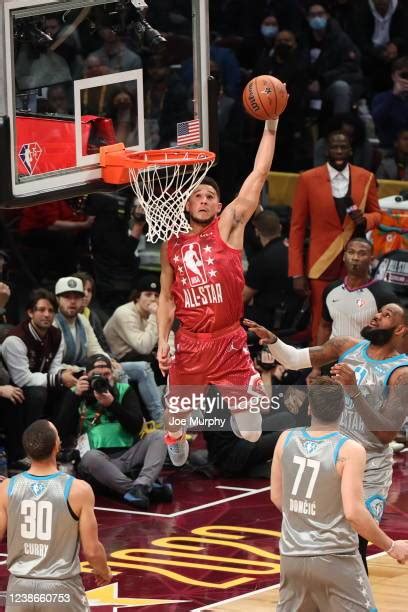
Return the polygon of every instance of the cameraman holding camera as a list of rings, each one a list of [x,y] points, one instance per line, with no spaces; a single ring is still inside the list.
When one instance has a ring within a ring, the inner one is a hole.
[[[148,510],[152,490],[156,497],[155,501],[159,501],[160,492],[156,482],[166,458],[166,446],[163,439],[163,432],[156,431],[140,439],[140,433],[143,426],[143,416],[137,395],[128,384],[115,382],[110,359],[105,354],[95,354],[88,359],[86,373],[79,378],[76,386],[64,400],[57,425],[64,434],[63,444],[67,442],[68,434],[80,433],[79,445],[81,457],[79,472],[84,479],[103,486],[113,492],[120,494],[125,501],[142,510]],[[170,502],[169,489],[170,485],[163,485],[167,486],[165,498]]]

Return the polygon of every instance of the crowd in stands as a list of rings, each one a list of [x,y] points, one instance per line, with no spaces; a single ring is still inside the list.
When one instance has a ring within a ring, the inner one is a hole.
[[[241,91],[251,77],[268,73],[286,82],[290,100],[279,124],[273,169],[289,172],[307,171],[299,179],[290,220],[284,207],[259,212],[248,230],[246,249],[248,264],[243,300],[246,315],[300,346],[344,333],[343,314],[333,310],[327,299],[344,281],[349,295],[363,287],[371,309],[355,321],[357,332],[377,308],[390,301],[404,301],[408,293],[408,259],[399,254],[399,277],[392,270],[373,282],[372,247],[364,236],[381,222],[375,178],[408,180],[408,8],[407,0],[334,0],[318,2],[299,0],[210,0],[211,72],[218,90],[219,161],[210,173],[219,182],[224,203],[232,200],[252,162],[263,124],[246,116],[241,105]],[[25,461],[20,435],[31,422],[46,415],[58,426],[66,458],[71,459],[79,435],[100,425],[90,448],[81,448],[80,474],[139,508],[146,509],[151,501],[171,498],[171,489],[158,480],[167,456],[161,428],[164,379],[156,363],[158,276],[139,269],[138,247],[146,225],[129,189],[120,192],[89,195],[84,201],[56,202],[24,209],[10,221],[3,218],[5,260],[13,274],[0,285],[0,305],[3,365],[0,374],[0,400],[9,468],[24,469]],[[176,74],[172,69],[184,35],[191,30],[191,0],[150,2],[149,19],[162,33],[173,32],[166,53],[141,54],[107,25],[98,32],[100,45],[72,34],[54,51],[54,71],[70,76],[95,76],[144,66],[147,144],[153,147],[169,146],[173,137],[169,127],[188,118],[193,65],[185,60]],[[308,420],[303,399],[290,398],[284,411],[267,420],[261,440],[253,445],[227,432],[205,434],[210,462],[226,476],[264,472],[265,463],[272,457],[279,431]],[[129,145],[136,138],[132,112],[135,103],[134,92],[125,86],[107,95],[99,88],[96,98],[82,101],[88,112],[110,115],[117,138]],[[302,381],[254,347],[253,358],[267,388]],[[72,114],[72,101],[67,90],[55,81],[49,88],[46,112]],[[24,67],[35,62],[37,75],[50,67],[27,59],[25,47],[20,47],[18,86],[33,89]],[[338,248],[323,265],[320,257],[340,237]],[[64,24],[50,15],[47,28],[55,34]],[[327,159],[344,161],[337,171],[327,169]],[[93,386],[100,375],[110,382],[106,390]],[[145,434],[146,421],[154,421],[153,432]],[[399,295],[392,293],[399,282]]]

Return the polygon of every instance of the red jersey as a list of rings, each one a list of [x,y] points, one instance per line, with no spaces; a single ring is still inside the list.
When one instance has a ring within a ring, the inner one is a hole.
[[[243,313],[243,294],[244,280],[241,257],[241,250],[230,247],[221,238],[217,218],[198,234],[183,234],[168,241],[168,260],[173,269],[175,278],[172,288],[172,293],[176,308],[176,316],[180,321],[184,329],[197,333],[211,333],[230,326],[239,321]]]

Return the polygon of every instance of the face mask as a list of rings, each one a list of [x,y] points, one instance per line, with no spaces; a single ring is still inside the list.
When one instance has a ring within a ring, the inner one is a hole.
[[[262,25],[261,28],[261,34],[266,38],[274,38],[276,35],[278,31],[278,27],[274,26]]]
[[[310,27],[314,30],[324,30],[327,24],[327,18],[325,17],[321,17],[317,16],[315,17],[309,18],[308,22],[309,22]]]

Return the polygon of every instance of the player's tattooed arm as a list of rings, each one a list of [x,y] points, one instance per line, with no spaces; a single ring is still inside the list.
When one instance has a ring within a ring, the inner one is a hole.
[[[312,367],[320,367],[331,363],[337,360],[345,351],[358,342],[359,341],[349,337],[340,336],[331,338],[320,346],[310,347],[309,351]]]
[[[387,444],[393,440],[403,424],[408,414],[408,405],[405,399],[408,387],[408,367],[399,368],[392,375],[388,387],[388,396],[383,405],[380,411],[370,405],[364,394],[364,388],[358,387],[354,372],[350,366],[346,363],[337,364],[331,369],[331,373],[344,387],[346,392],[352,399],[355,408],[363,420],[366,426],[382,443]]]

